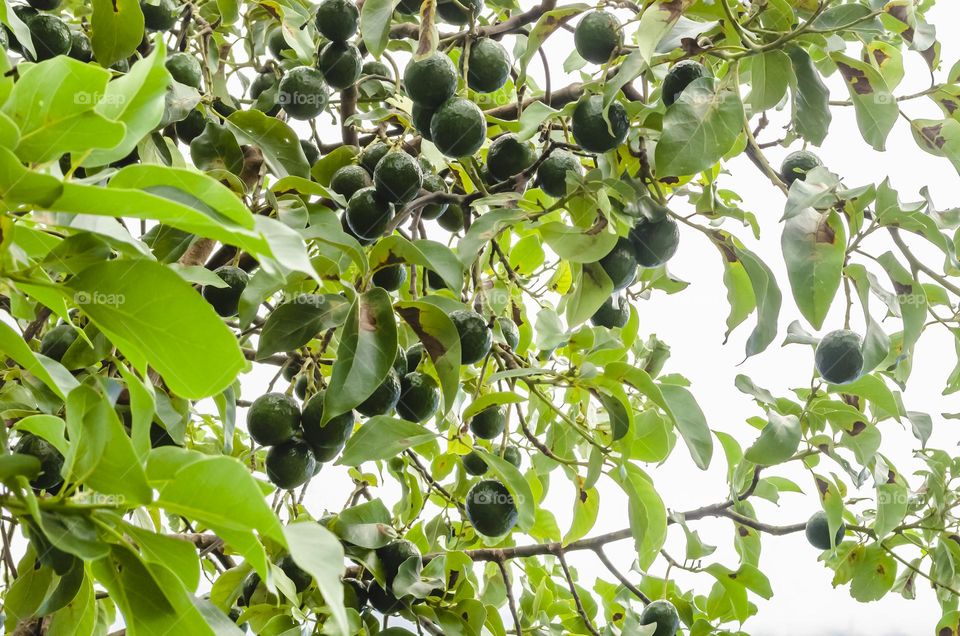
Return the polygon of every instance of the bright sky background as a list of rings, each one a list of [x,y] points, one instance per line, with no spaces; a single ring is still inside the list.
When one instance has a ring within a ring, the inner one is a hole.
[[[734,434],[746,448],[757,433],[744,420],[761,413],[749,397],[734,389],[733,378],[743,372],[778,396],[808,384],[812,368],[812,349],[797,345],[779,348],[788,323],[801,317],[793,302],[781,253],[779,220],[785,199],[745,158],[730,161],[721,185],[743,195],[743,208],[755,213],[762,225],[762,241],[752,241],[746,229],[724,226],[737,234],[775,270],[784,295],[780,336],[768,351],[742,364],[744,344],[752,326],[752,317],[723,346],[724,320],[728,309],[719,256],[701,235],[684,227],[678,255],[669,263],[672,274],[692,284],[685,292],[671,296],[660,294],[639,305],[641,335],[655,334],[670,345],[673,353],[664,372],[683,373],[689,380],[712,429]],[[918,582],[918,599],[910,602],[892,593],[878,603],[862,604],[851,599],[847,587],[831,588],[832,572],[817,562],[818,551],[808,545],[801,534],[782,537],[764,536],[761,568],[770,579],[775,595],[769,602],[750,595],[760,612],[744,625],[749,634],[787,636],[909,636],[931,632],[941,614],[930,587]],[[878,182],[889,175],[904,201],[920,200],[919,188],[928,185],[940,210],[960,204],[954,197],[960,180],[949,162],[926,154],[917,147],[905,121],[901,120],[889,138],[887,153],[876,153],[859,136],[852,108],[836,108],[829,138],[818,153],[849,187]],[[960,439],[954,422],[939,417],[939,413],[960,411],[960,397],[940,395],[954,361],[952,336],[935,327],[926,332],[916,353],[913,373],[904,400],[907,409],[928,412],[935,418],[931,445],[951,451]],[[709,471],[697,470],[681,443],[665,465],[651,469],[656,486],[670,509],[686,510],[725,499],[725,461],[718,447]],[[785,524],[803,521],[819,507],[808,475],[798,469],[769,471],[792,478],[806,490],[806,495],[783,495],[780,507],[756,499],[757,513],[764,522]],[[960,46],[951,35],[960,18],[960,5],[943,1],[927,16],[938,28],[943,46],[941,79],[960,55]],[[883,449],[905,475],[919,467],[910,452],[918,445],[908,428],[885,421]],[[312,487],[306,501],[313,512],[342,507],[350,482],[326,468],[318,478],[323,488]],[[737,563],[730,520],[707,520],[693,524],[705,542],[719,546],[714,558],[734,569]],[[625,497],[601,480],[601,515],[591,535],[627,527]],[[546,44],[555,89],[575,79],[564,75],[562,64],[573,47],[571,34],[559,30]],[[569,527],[574,490],[558,475],[544,505],[556,515],[561,531]],[[918,53],[906,55],[906,77],[896,94],[910,94],[929,86],[929,74]],[[575,552],[568,559],[586,583],[596,576],[611,578],[592,554]],[[691,575],[674,570],[674,578],[706,595],[714,580],[708,575]],[[609,546],[611,560],[624,568],[635,558],[630,540]],[[903,105],[909,116],[940,117],[939,109],[927,99]],[[682,557],[685,543],[681,529],[672,526],[667,550]],[[842,326],[842,302],[838,301],[821,334]],[[847,91],[834,77],[829,81],[834,99],[847,99]],[[891,248],[882,239],[866,242],[866,248],[877,255]],[[776,117],[760,141],[780,138]],[[767,152],[774,166],[790,150],[775,148]],[[390,504],[396,499],[395,489],[377,491]],[[531,76],[543,79],[536,59],[531,65]],[[920,250],[936,265],[941,261],[932,252]],[[659,562],[652,574],[663,575],[665,563]]]

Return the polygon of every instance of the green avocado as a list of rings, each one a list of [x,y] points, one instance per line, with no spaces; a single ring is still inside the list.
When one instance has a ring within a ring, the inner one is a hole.
[[[846,530],[845,524],[842,521],[834,536],[833,546],[831,542],[828,517],[824,511],[817,511],[808,520],[805,527],[805,535],[808,541],[812,546],[821,550],[828,550],[840,544],[845,536]]]
[[[293,559],[291,555],[284,555],[276,564],[294,584],[297,592],[301,593],[308,588],[313,579],[311,575],[300,567]]]
[[[506,534],[516,525],[518,518],[518,512],[512,496],[504,485],[499,481],[490,479],[481,481],[474,485],[467,494],[465,507],[467,519],[479,534],[489,537],[499,537]]]
[[[175,81],[199,89],[202,81],[202,69],[200,63],[197,58],[189,54],[181,52],[177,52],[169,56],[164,64],[166,68]]]
[[[77,331],[72,325],[65,324],[55,326],[45,333],[41,341],[39,353],[47,357],[60,362],[69,348],[79,337]]]
[[[213,272],[229,286],[222,288],[208,285],[203,287],[202,295],[220,316],[227,317],[236,315],[238,311],[240,298],[249,281],[249,275],[242,269],[232,266],[223,266]]]
[[[444,212],[436,219],[439,226],[448,232],[453,233],[459,232],[463,230],[465,226],[465,213],[461,205],[450,202]]]
[[[344,215],[347,223],[356,235],[368,241],[372,241],[383,235],[394,214],[394,208],[392,204],[384,199],[374,187],[368,187],[356,191],[349,200]]]
[[[664,600],[655,600],[647,605],[644,609],[642,613],[639,621],[641,625],[647,625],[656,624],[656,629],[652,636],[674,636],[678,631],[680,627],[680,621],[678,613],[674,605],[668,601]]]
[[[676,252],[679,242],[679,230],[676,222],[670,216],[658,221],[640,221],[629,231],[629,239],[633,245],[635,258],[639,265],[645,267],[657,267],[667,262]]]
[[[432,139],[430,132],[430,124],[436,108],[429,107],[414,103],[411,112],[411,122],[424,139],[431,141]]]
[[[633,245],[629,239],[619,238],[610,252],[599,261],[601,267],[612,281],[615,291],[619,291],[629,286],[635,280],[638,266]]]
[[[462,456],[461,459],[465,472],[472,476],[480,476],[484,474],[488,471],[488,466],[480,454],[474,451],[472,451],[467,454]]]
[[[306,139],[300,139],[299,143],[303,152],[308,164],[312,166],[314,164],[320,159],[320,152],[316,145]]]
[[[825,335],[816,348],[815,355],[815,365],[818,372],[824,380],[832,384],[844,384],[852,382],[859,378],[863,369],[864,361],[860,336],[853,331],[842,329],[833,331]]]
[[[537,154],[532,143],[526,142],[521,142],[515,134],[509,133],[496,138],[489,147],[487,157],[487,167],[491,175],[498,181],[502,181],[519,174],[533,165],[537,159]]]
[[[615,295],[607,298],[596,312],[591,316],[590,320],[592,324],[599,327],[614,328],[621,328],[626,325],[630,315],[630,305],[624,297],[619,295]]]
[[[618,51],[622,44],[621,22],[612,14],[605,11],[593,11],[585,15],[578,24],[574,33],[574,44],[577,51],[584,60],[598,64],[603,64],[610,60],[612,55]]]
[[[438,17],[451,24],[460,25],[465,25],[480,14],[484,6],[483,0],[438,0],[436,11]]]
[[[70,52],[72,44],[72,37],[69,28],[59,17],[49,14],[38,14],[24,21],[29,29],[36,52],[35,58],[27,54],[31,61],[41,61],[48,60],[60,55],[66,55]]]
[[[493,439],[501,435],[504,430],[506,423],[506,419],[503,410],[498,406],[494,405],[486,408],[478,412],[470,419],[469,426],[472,433],[477,437],[483,439]]]
[[[503,449],[503,458],[516,467],[519,468],[522,460],[520,451],[516,446],[508,445]]]
[[[28,4],[34,9],[42,11],[53,11],[60,7],[61,3],[61,0],[28,0]]]
[[[556,198],[564,197],[567,193],[566,177],[568,172],[574,172],[579,175],[583,173],[582,167],[578,158],[573,154],[565,150],[555,150],[537,167],[536,178],[536,185],[549,195]]]
[[[443,192],[447,192],[447,184],[441,177],[433,173],[424,174],[422,188],[430,193]],[[428,220],[436,219],[444,213],[449,205],[446,201],[441,203],[433,203],[423,206],[420,211],[421,219]]]
[[[302,120],[312,119],[324,111],[328,103],[328,97],[323,74],[320,70],[305,66],[299,66],[289,71],[280,81],[278,88],[278,103],[291,118]]]
[[[147,30],[158,31],[167,31],[175,26],[180,13],[180,7],[178,7],[176,0],[161,0],[151,3],[141,0],[140,5],[143,14],[145,26]]]
[[[573,135],[578,144],[585,150],[594,153],[603,153],[617,148],[626,138],[629,128],[629,123],[626,111],[623,105],[616,101],[612,102],[606,112],[608,121],[604,119],[603,96],[594,94],[582,97],[576,104],[571,120],[571,127]]]
[[[301,418],[301,426],[303,430],[303,438],[310,446],[317,461],[323,463],[331,460],[339,453],[352,433],[355,421],[355,417],[352,411],[335,416],[321,426],[323,415],[325,391],[321,390],[316,393],[305,403]]]
[[[387,414],[395,408],[400,397],[401,389],[400,379],[395,371],[391,368],[386,378],[376,390],[355,409],[360,413],[368,417]]]
[[[492,347],[492,334],[482,316],[475,312],[467,310],[455,310],[448,315],[456,327],[460,337],[461,351],[461,364],[467,365],[474,364],[484,359]]]
[[[497,326],[499,326],[505,342],[511,350],[515,350],[519,346],[520,336],[518,327],[513,321],[508,318],[500,316],[496,320]]]
[[[371,176],[374,172],[377,164],[390,150],[390,146],[382,141],[375,141],[363,149],[359,156],[359,164],[366,169]]]
[[[202,111],[198,109],[194,109],[182,120],[175,123],[174,128],[178,139],[188,144],[201,135],[205,129],[207,121],[206,117]]]
[[[471,44],[468,58],[467,75],[467,84],[471,90],[481,93],[492,93],[503,87],[509,77],[512,66],[509,54],[503,46],[498,42],[489,38],[480,38]]]
[[[430,376],[417,371],[405,374],[401,380],[401,390],[400,397],[396,405],[397,415],[406,420],[417,423],[425,421],[433,415],[439,407],[440,397],[439,389],[435,380]]]
[[[383,589],[380,585],[375,582],[371,582],[368,592],[368,599],[371,606],[376,610],[382,614],[387,615],[395,614],[403,609],[404,605],[402,601],[398,599],[390,592]]]
[[[71,32],[71,45],[68,53],[69,57],[85,63],[92,61],[93,57],[92,46],[89,37],[82,31],[77,30]]]
[[[423,177],[419,163],[412,156],[401,150],[396,150],[387,153],[378,163],[373,174],[374,187],[381,199],[390,203],[402,205],[416,197],[422,187]]]
[[[265,460],[266,473],[271,482],[283,489],[289,490],[301,486],[316,473],[317,465],[316,459],[309,444],[301,440],[295,438],[270,447]]]
[[[376,549],[376,554],[383,567],[385,578],[389,589],[404,562],[411,558],[421,558],[421,554],[418,548],[411,542],[403,538]]]
[[[316,19],[316,27],[322,36],[334,42],[346,42],[357,32],[359,25],[359,11],[355,3],[350,0],[323,0],[317,8]]]
[[[354,85],[360,76],[362,67],[362,58],[358,48],[352,44],[340,42],[330,42],[324,46],[321,51],[318,65],[327,84],[336,89],[342,90]]]
[[[266,44],[269,51],[274,58],[281,61],[285,59],[284,52],[294,53],[285,38],[281,27],[277,27],[267,34]]]
[[[806,179],[806,174],[812,169],[823,165],[821,159],[814,153],[804,150],[789,153],[781,165],[780,173],[780,177],[788,187],[798,180],[802,181]]]
[[[698,79],[707,76],[707,70],[702,64],[694,60],[682,60],[673,66],[668,72],[664,79],[661,89],[663,104],[668,107],[674,104],[689,84]]]
[[[13,449],[14,453],[35,457],[40,462],[40,474],[30,482],[31,487],[37,490],[44,490],[51,491],[59,486],[62,482],[61,470],[64,463],[64,457],[49,441],[30,433],[23,433],[20,439]]]
[[[337,169],[333,174],[330,181],[330,189],[344,197],[344,199],[349,201],[353,194],[362,189],[372,186],[372,180],[369,174],[364,167],[354,164],[350,164]]]
[[[409,62],[404,70],[403,83],[407,94],[414,103],[430,108],[434,108],[439,106],[455,95],[458,81],[458,73],[452,61],[444,54],[438,52],[422,59]]]
[[[416,371],[423,360],[428,358],[427,352],[421,342],[416,342],[407,349],[405,353],[405,358],[404,373]]]
[[[391,265],[378,270],[371,276],[371,281],[374,285],[383,289],[389,292],[397,291],[404,283],[407,279],[407,271],[405,267],[401,265]]]
[[[483,113],[476,104],[464,98],[454,97],[443,103],[434,114],[431,120],[431,137],[434,144],[441,153],[450,158],[459,158],[474,155],[480,148],[486,139],[486,123]]]
[[[290,440],[300,427],[301,412],[298,404],[293,398],[282,393],[272,392],[259,396],[251,405],[247,414],[247,428],[252,440],[261,445],[268,446],[282,443]]]

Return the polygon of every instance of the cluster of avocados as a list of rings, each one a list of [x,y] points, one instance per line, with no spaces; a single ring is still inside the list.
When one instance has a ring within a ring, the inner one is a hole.
[[[625,297],[620,293],[636,280],[638,267],[651,268],[662,266],[676,253],[679,243],[679,232],[677,224],[670,216],[666,209],[650,201],[645,207],[653,212],[649,215],[640,217],[626,236],[619,239],[608,254],[599,261],[600,266],[611,280],[615,293],[608,297],[591,318],[591,323],[597,326],[611,328],[623,327],[629,319],[630,307]]]
[[[265,461],[265,471],[270,481],[282,489],[293,489],[302,485],[319,471],[322,464],[336,458],[354,429],[355,417],[352,411],[338,415],[323,423],[325,391],[320,390],[310,397],[301,409],[295,398],[280,392],[271,392],[260,396],[252,403],[247,413],[247,427],[250,437],[258,444],[269,447]]]

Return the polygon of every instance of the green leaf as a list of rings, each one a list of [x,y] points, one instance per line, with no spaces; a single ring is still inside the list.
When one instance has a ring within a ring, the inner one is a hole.
[[[781,463],[791,458],[796,452],[801,440],[801,431],[800,420],[794,415],[781,415],[771,410],[768,414],[768,422],[761,431],[760,435],[753,445],[745,451],[745,459],[758,465],[769,466]]]
[[[874,320],[869,310],[870,285],[866,268],[860,264],[851,264],[844,269],[846,275],[852,280],[857,291],[867,327],[864,336],[862,347],[864,358],[862,376],[867,375],[881,363],[887,356],[890,350],[890,339],[879,324]],[[860,379],[864,382],[864,376]]]
[[[7,454],[0,456],[0,480],[5,482],[16,476],[23,476],[29,479],[35,478],[41,471],[41,466],[39,461],[34,455],[26,455],[18,453]]]
[[[171,77],[165,66],[166,52],[162,39],[157,38],[155,47],[149,56],[133,64],[126,74],[112,81],[107,85],[104,97],[98,101],[95,111],[107,119],[123,123],[126,128],[126,133],[121,143],[107,150],[94,150],[83,162],[83,166],[102,166],[125,157],[136,148],[138,143],[160,124],[164,114],[166,89]]]
[[[261,359],[278,352],[294,350],[306,344],[323,331],[340,326],[344,322],[351,304],[338,294],[302,294],[288,302],[282,304],[269,314],[262,328],[256,356]]]
[[[739,245],[734,245],[735,256],[742,262],[752,287],[756,301],[758,317],[757,325],[749,337],[746,346],[746,355],[749,357],[765,350],[776,336],[779,313],[782,300],[782,296],[773,273],[756,255]]]
[[[363,3],[360,18],[360,34],[367,49],[375,58],[379,58],[386,49],[389,39],[389,33],[394,9],[400,0],[368,0]]]
[[[156,505],[168,511],[205,524],[244,556],[264,579],[267,575],[266,558],[263,548],[254,535],[253,530],[283,545],[285,541],[282,528],[277,518],[263,497],[263,493],[245,465],[235,458],[224,456],[200,457],[180,467],[170,480],[160,485]]]
[[[960,172],[960,122],[951,118],[942,120],[916,119],[911,121],[911,130],[919,147],[932,155],[947,158],[958,172]]]
[[[323,412],[324,422],[359,405],[377,389],[387,376],[396,357],[398,343],[396,322],[393,313],[389,294],[381,288],[374,288],[357,297],[350,309],[341,332],[339,345],[329,384],[339,389],[326,392]]]
[[[863,603],[880,600],[891,589],[896,578],[897,562],[878,544],[873,544],[862,548],[862,552],[857,560],[853,562],[853,577],[851,583],[850,594],[856,600]],[[858,546],[854,553],[858,553],[862,547]]]
[[[611,474],[612,479],[617,482],[628,496],[628,515],[631,531],[634,539],[640,569],[647,569],[656,559],[667,537],[667,514],[663,502],[646,473],[632,464],[625,464]]]
[[[789,46],[787,50],[792,66],[795,80],[792,84],[792,92],[793,116],[797,132],[807,141],[818,146],[822,144],[826,137],[832,117],[829,105],[829,90],[823,82],[807,51],[798,46]]]
[[[831,52],[830,57],[836,64],[847,85],[854,108],[859,129],[865,141],[878,151],[884,151],[887,137],[899,117],[899,111],[897,103],[880,73],[873,66],[838,52]]]
[[[713,449],[713,439],[704,415],[692,393],[683,386],[660,383],[659,388],[679,431],[687,446],[694,461],[699,468],[706,470],[711,461]]]
[[[600,499],[599,492],[594,488],[585,489],[578,487],[574,502],[571,526],[563,538],[562,544],[565,546],[584,537],[593,529],[598,516]]]
[[[260,148],[266,163],[276,177],[294,176],[309,178],[310,168],[302,149],[298,135],[285,123],[258,110],[237,110],[225,120],[227,127],[231,129],[241,143],[254,145]]]
[[[662,39],[666,36],[682,16],[684,12],[694,4],[696,0],[659,0],[647,6],[642,13],[636,32],[639,53],[647,64],[651,63],[653,55]]]
[[[451,289],[459,289],[463,284],[463,268],[461,263],[449,248],[437,242],[426,240],[411,242],[399,235],[392,235],[381,239],[371,248],[368,258],[370,271],[375,271],[384,267],[403,263],[421,266],[435,271]]]
[[[343,597],[343,586],[341,578],[345,572],[343,547],[335,535],[318,523],[308,521],[293,523],[284,528],[284,533],[291,555],[296,563],[313,577],[324,600],[327,610],[332,614],[337,630],[331,633],[346,636],[350,633]]]
[[[475,262],[481,252],[489,241],[497,237],[501,231],[515,223],[526,216],[521,210],[512,208],[492,209],[481,215],[477,220],[473,222],[463,238],[458,243],[458,255],[464,266],[469,267]]]
[[[43,207],[50,206],[62,193],[62,182],[55,177],[30,170],[23,166],[19,159],[8,148],[0,147],[0,195],[6,203],[13,205],[20,203],[32,203]]]
[[[603,103],[604,109],[608,108],[615,100],[621,89],[649,68],[649,55],[645,50],[637,49],[629,54],[618,67],[617,72],[613,77],[604,82],[603,91]]]
[[[364,462],[395,457],[408,448],[433,440],[436,435],[420,425],[408,421],[387,416],[375,416],[367,420],[349,439],[337,464],[351,466],[356,466]]]
[[[618,239],[617,235],[609,231],[602,231],[598,232],[570,226],[559,222],[549,222],[540,226],[538,230],[546,243],[561,259],[576,263],[590,263],[598,261],[605,256],[612,250]]]
[[[461,413],[461,419],[465,421],[469,420],[472,416],[484,410],[488,407],[525,402],[524,398],[516,393],[503,391],[485,394],[472,401]]]
[[[474,452],[480,455],[492,472],[501,480],[513,497],[518,511],[518,526],[521,530],[528,531],[534,526],[536,514],[536,502],[529,484],[517,467],[499,456],[488,452],[478,447],[474,447]]]
[[[110,72],[91,64],[85,64],[64,56],[57,57],[31,66],[20,75],[2,111],[15,122],[21,133],[15,152],[24,161],[42,163],[55,159],[67,152],[83,152],[98,148],[112,148],[122,141],[126,129],[122,123],[110,121],[94,110],[101,96],[105,93]]]
[[[118,416],[106,397],[87,385],[81,385],[69,393],[66,402],[66,430],[71,441],[62,471],[65,476],[102,493],[119,495],[134,503],[145,504],[152,500],[152,493],[145,476],[144,469]]]
[[[395,307],[396,311],[417,335],[432,361],[442,388],[444,403],[443,413],[448,412],[453,405],[460,387],[460,380],[459,376],[461,359],[460,340],[458,331],[446,312],[432,303],[423,301],[400,301]]]
[[[692,175],[712,167],[731,149],[741,131],[744,121],[743,106],[736,86],[716,86],[717,81],[711,78],[700,78],[689,85],[674,105],[668,109],[663,122],[663,131],[655,152],[655,160],[658,177]]]
[[[780,50],[775,49],[750,58],[750,79],[751,91],[746,100],[754,113],[762,112],[778,105],[785,95],[791,75],[791,61],[787,54]]]
[[[155,533],[126,522],[123,526],[123,531],[131,536],[135,541],[145,561],[165,566],[178,577],[187,590],[195,590],[199,584],[200,578],[200,562],[195,545],[188,540]]]
[[[63,290],[84,312],[123,354],[143,373],[148,365],[157,370],[174,393],[183,397],[197,399],[218,393],[231,384],[246,363],[234,336],[206,301],[173,271],[155,262],[143,260],[127,261],[115,260],[91,266],[70,280]]]
[[[846,229],[839,215],[834,210],[824,214],[808,208],[807,210],[788,219],[785,224],[781,242],[782,249],[794,298],[802,314],[815,329],[820,329],[830,309],[834,297],[840,285],[846,247]]]
[[[74,387],[78,386],[77,380],[59,363],[44,356],[36,356],[19,335],[6,322],[0,321],[0,347],[6,355],[39,379],[49,388],[63,400]]]
[[[603,268],[599,263],[584,263],[574,285],[573,291],[564,299],[566,306],[566,323],[571,327],[577,326],[590,318],[613,293],[613,283]]]
[[[135,52],[143,37],[144,29],[144,17],[138,0],[92,0],[93,9],[91,19],[91,43],[95,59],[104,67],[109,67],[118,61],[129,57]]]

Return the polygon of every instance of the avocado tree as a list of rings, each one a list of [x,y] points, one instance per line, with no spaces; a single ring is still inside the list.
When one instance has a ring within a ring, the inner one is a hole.
[[[937,209],[927,191],[899,194],[879,170],[874,183],[847,183],[818,154],[837,109],[854,111],[864,145],[881,152],[893,128],[911,131],[921,151],[960,165],[960,64],[949,68],[926,15],[934,0],[657,0],[581,3],[462,0],[92,0],[4,0],[0,7],[0,352],[2,597],[6,633],[258,634],[747,634],[759,603],[777,591],[765,554],[782,534],[803,534],[840,593],[866,603],[891,595],[936,597],[942,615],[918,615],[918,630],[960,634],[960,555],[956,451],[927,446],[940,420],[904,399],[915,352],[927,330],[946,331],[960,348],[958,211]],[[702,410],[682,368],[668,367],[669,348],[640,319],[668,295],[699,293],[670,273],[670,259],[685,250],[700,251],[730,303],[696,319],[722,321],[751,358],[804,349],[806,364],[786,370],[794,389],[779,396],[743,374],[730,387],[752,397],[755,413],[745,423]],[[657,466],[678,454],[695,470],[724,465],[726,497],[700,506],[695,479],[666,499]],[[778,526],[758,513],[781,499],[816,501],[819,513]],[[761,223],[739,196],[751,184],[782,192],[783,212],[764,209]],[[895,466],[889,434],[897,425],[911,431],[915,465]],[[919,59],[930,72],[929,86],[917,94],[898,91],[907,67]],[[562,511],[549,508],[550,485],[575,493]],[[778,243],[776,267],[752,245]],[[607,554],[624,543],[633,546],[626,562]],[[960,371],[952,372],[943,393],[960,389]],[[940,116],[911,117],[915,102]]]

